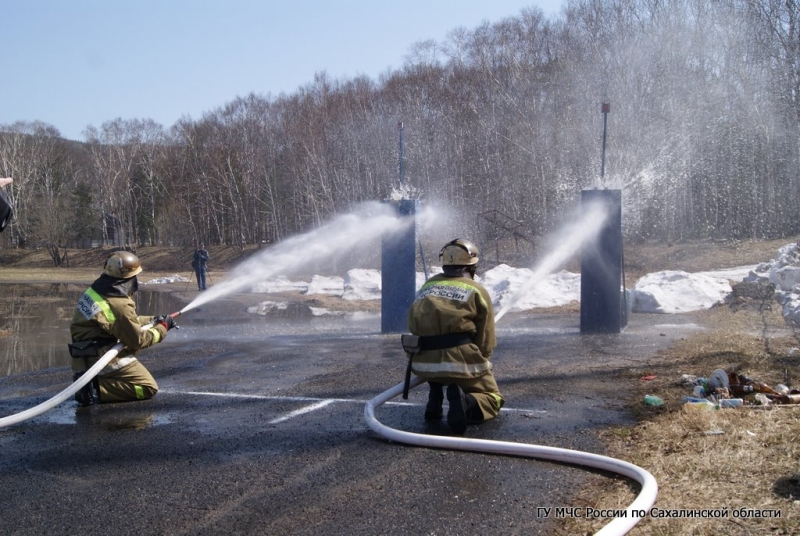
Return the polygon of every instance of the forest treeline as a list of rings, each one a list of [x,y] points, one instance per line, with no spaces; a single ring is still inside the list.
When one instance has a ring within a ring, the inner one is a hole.
[[[186,118],[167,128],[148,119],[116,119],[86,129],[83,141],[65,140],[53,126],[32,121],[0,126],[0,175],[15,178],[8,190],[16,217],[0,238],[2,247],[48,247],[57,265],[64,247],[114,243],[122,245],[258,244],[272,243],[315,227],[362,201],[386,199],[401,186],[424,204],[445,204],[480,241],[498,240],[511,228],[534,237],[554,230],[579,201],[582,189],[604,187],[623,189],[623,229],[628,240],[777,238],[800,233],[800,10],[795,0],[567,0],[560,16],[549,18],[534,6],[511,18],[473,28],[455,28],[444,41],[412,44],[403,67],[378,78],[331,79],[324,71],[292,94],[238,96],[198,119]],[[503,225],[481,225],[479,214],[501,214]],[[610,103],[609,114],[601,114],[601,103]]]

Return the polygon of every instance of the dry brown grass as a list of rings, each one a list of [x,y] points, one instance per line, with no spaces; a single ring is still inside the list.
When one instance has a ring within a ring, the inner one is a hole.
[[[110,247],[99,247],[86,249],[68,249],[65,268],[56,268],[46,249],[0,249],[0,273],[10,269],[21,269],[35,272],[41,270],[52,270],[64,272],[66,270],[86,271],[96,275],[101,269],[108,256],[118,248]],[[140,259],[145,271],[171,272],[180,271],[187,273],[191,271],[191,261],[194,247],[177,247],[143,246],[135,249],[135,253]],[[211,256],[210,267],[215,270],[224,270],[263,250],[254,246],[241,247],[224,246],[208,246]]]
[[[636,527],[635,534],[671,535],[676,534],[710,535],[715,534],[797,534],[800,524],[800,406],[777,406],[770,410],[750,408],[696,411],[684,406],[683,397],[691,395],[691,388],[679,383],[682,373],[707,377],[715,369],[737,370],[771,385],[782,383],[797,386],[800,361],[796,349],[800,344],[795,333],[785,329],[777,335],[764,327],[784,327],[777,307],[766,308],[770,304],[754,303],[749,307],[735,311],[725,306],[708,311],[707,320],[712,329],[682,340],[644,366],[630,371],[630,383],[636,386],[627,402],[641,423],[633,428],[613,428],[602,433],[609,455],[636,464],[652,473],[660,487],[655,507],[661,510],[688,511],[707,509],[727,513],[728,517],[719,519],[645,517]],[[575,505],[600,509],[625,509],[639,490],[625,479],[595,475],[576,499]],[[608,519],[569,519],[564,521],[564,530],[570,534],[592,533],[607,523]],[[736,518],[733,512],[741,508],[762,512],[780,512],[780,518]],[[641,401],[645,392],[664,398],[665,406],[658,408],[646,407]],[[653,382],[639,380],[646,373],[655,374]]]

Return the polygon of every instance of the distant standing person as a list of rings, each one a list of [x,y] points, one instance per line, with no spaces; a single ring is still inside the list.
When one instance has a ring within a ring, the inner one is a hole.
[[[415,375],[428,381],[430,390],[424,418],[432,420],[441,418],[445,384],[449,406],[447,422],[453,432],[461,436],[468,425],[479,424],[498,415],[505,401],[500,393],[492,371],[491,357],[496,344],[494,318],[491,298],[487,290],[474,280],[479,259],[477,247],[468,240],[456,239],[444,245],[440,254],[443,272],[432,277],[423,284],[409,310],[408,323],[410,333],[419,336],[419,353],[413,356],[410,368]]]
[[[210,258],[210,256],[203,243],[199,243],[198,249],[196,249],[193,256],[192,267],[194,268],[197,280],[198,288],[201,291],[206,290],[206,285],[207,263]]]

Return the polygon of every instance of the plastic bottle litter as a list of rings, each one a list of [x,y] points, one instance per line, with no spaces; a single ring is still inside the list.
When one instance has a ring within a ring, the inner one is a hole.
[[[683,407],[684,411],[690,412],[691,411],[700,411],[711,410],[715,409],[715,405],[710,401],[704,398],[690,397],[684,397],[685,403]]]
[[[713,389],[721,387],[729,387],[730,384],[728,375],[726,371],[721,369],[716,369],[711,375],[708,380],[708,385]]]
[[[775,387],[775,391],[780,394],[783,395],[788,395],[790,391],[788,387],[786,385],[782,384],[777,384]]]
[[[761,406],[769,406],[773,403],[766,394],[762,393],[756,393],[753,398],[756,405]]]
[[[644,402],[646,405],[656,407],[664,405],[664,400],[657,396],[648,394],[644,396]]]
[[[742,407],[744,402],[742,398],[735,398],[731,399],[722,399],[718,400],[717,407],[721,409],[724,408],[735,408]]]
[[[705,387],[702,385],[696,385],[694,388],[693,392],[693,396],[699,398],[705,397],[707,393]]]

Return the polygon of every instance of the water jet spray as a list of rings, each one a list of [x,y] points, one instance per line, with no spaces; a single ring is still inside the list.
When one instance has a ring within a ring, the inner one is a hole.
[[[620,297],[620,275],[622,271],[621,192],[605,190],[584,193],[582,197],[582,215],[568,230],[557,248],[540,263],[530,280],[505,303],[495,317],[497,323],[519,299],[561,264],[582,249],[581,331],[599,330],[605,332],[619,330],[622,323]],[[426,382],[422,378],[415,376],[408,382],[401,383],[370,400],[365,406],[364,416],[368,426],[377,434],[389,440],[424,447],[500,454],[549,460],[610,471],[635,480],[641,485],[641,490],[633,502],[599,531],[597,535],[626,534],[644,517],[640,513],[648,510],[656,500],[658,488],[656,480],[648,471],[630,463],[605,456],[580,451],[520,443],[427,435],[401,431],[384,426],[374,417],[375,408],[401,394],[406,398],[407,390]],[[599,257],[591,252],[601,252]],[[588,305],[584,314],[584,303]],[[624,318],[627,324],[627,313]]]
[[[518,303],[520,299],[531,291],[542,282],[544,278],[577,254],[586,244],[594,242],[608,217],[607,207],[600,203],[587,203],[582,213],[575,222],[565,228],[559,235],[557,241],[558,245],[536,265],[534,272],[530,279],[508,299],[504,300],[499,310],[495,316],[496,323]]]

